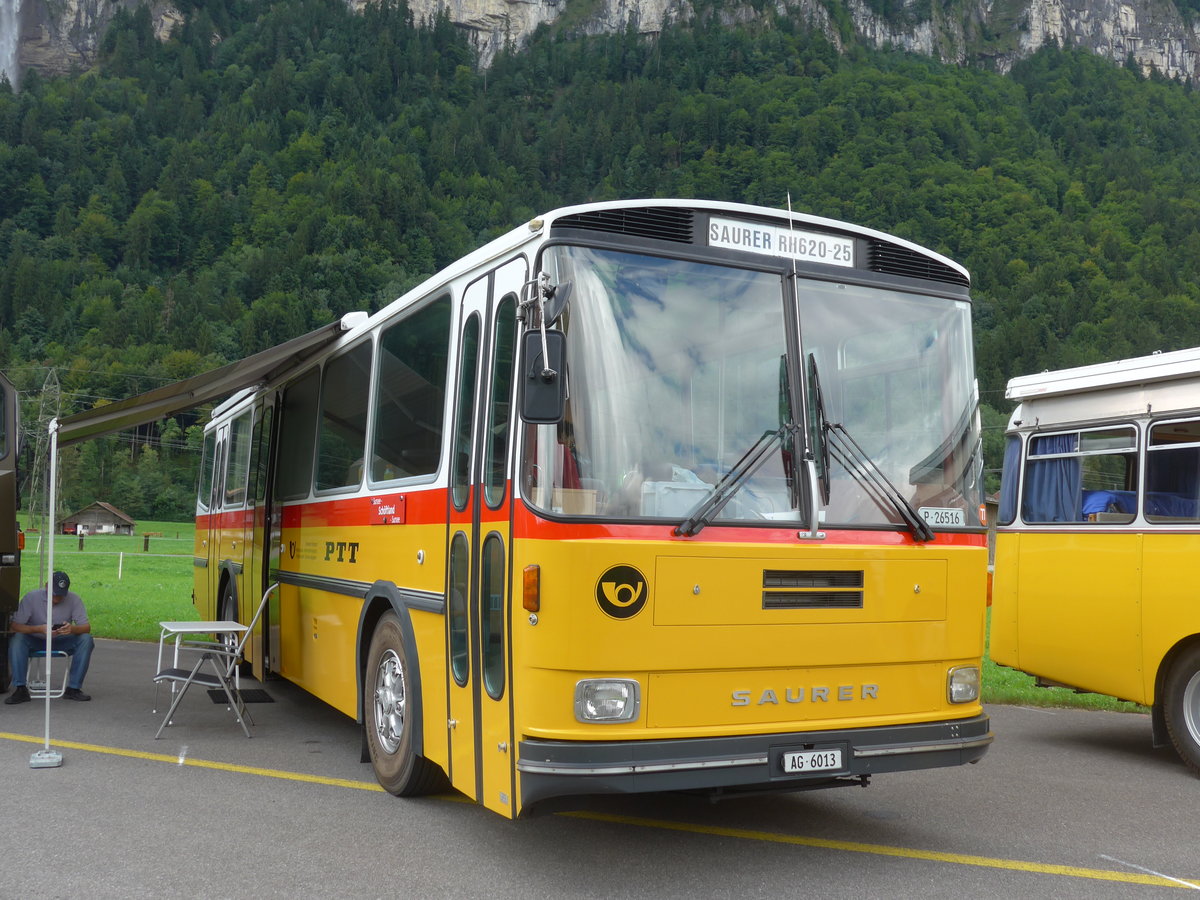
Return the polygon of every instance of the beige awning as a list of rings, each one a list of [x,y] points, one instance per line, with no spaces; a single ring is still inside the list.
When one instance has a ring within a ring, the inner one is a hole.
[[[126,399],[62,418],[59,422],[58,445],[63,446],[155,421],[226,397],[244,388],[283,377],[291,370],[300,368],[320,350],[337,338],[366,319],[366,312],[348,313],[337,321],[272,348],[214,370]]]

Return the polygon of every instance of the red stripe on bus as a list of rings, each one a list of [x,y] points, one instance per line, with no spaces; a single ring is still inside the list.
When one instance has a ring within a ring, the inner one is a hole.
[[[519,503],[514,518],[514,537],[520,539],[672,541],[682,544],[695,543],[755,543],[827,546],[832,544],[874,546],[910,546],[915,543],[910,533],[887,530],[859,530],[827,528],[825,540],[804,542],[797,537],[798,523],[786,528],[709,525],[698,537],[686,537],[674,535],[674,524],[644,524],[600,523],[578,520],[548,520]],[[986,536],[981,533],[938,533],[932,543],[939,546],[964,546],[973,547],[986,545]]]
[[[282,522],[284,528],[323,527],[344,527],[385,524],[437,524],[446,520],[447,493],[444,487],[417,491],[382,492],[368,495],[291,504],[283,507]]]
[[[554,520],[545,518],[518,500],[514,509],[513,534],[518,539],[672,541],[680,543],[709,543],[804,544],[797,536],[798,526],[776,527],[709,525],[698,537],[684,537],[673,534],[674,524],[641,524],[598,522],[579,519]],[[384,524],[437,525],[447,522],[447,488],[436,488],[418,491],[385,493],[292,504],[283,507],[283,527],[287,529],[323,527],[355,527]],[[829,527],[824,540],[811,545],[908,546],[915,542],[907,531],[840,529]],[[251,509],[196,516],[197,528],[204,529],[248,527],[252,520]],[[933,543],[939,546],[983,547],[987,537],[981,533],[938,533]],[[507,500],[500,510],[483,509],[480,521],[489,524],[506,522]],[[454,521],[458,521],[465,514],[455,514]]]

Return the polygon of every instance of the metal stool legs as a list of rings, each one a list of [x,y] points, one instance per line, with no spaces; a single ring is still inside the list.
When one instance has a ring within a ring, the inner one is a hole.
[[[52,698],[60,698],[65,694],[69,673],[69,654],[60,650],[54,650],[50,653],[53,658],[51,675],[57,675],[57,669],[61,667],[62,674],[61,683],[57,686],[47,684],[46,673],[46,654],[44,650],[31,652],[27,674],[27,686],[30,696],[37,699]]]

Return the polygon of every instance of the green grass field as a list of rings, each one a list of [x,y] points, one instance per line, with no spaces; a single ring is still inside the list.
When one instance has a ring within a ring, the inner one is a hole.
[[[192,604],[194,523],[139,522],[137,535],[87,535],[80,550],[80,538],[70,535],[55,536],[53,569],[67,572],[71,579],[71,588],[84,599],[95,636],[129,640],[157,641],[160,620],[195,620],[199,617]],[[45,533],[26,531],[26,548],[22,555],[22,593],[44,582],[49,548]],[[147,553],[145,533],[151,533]]]
[[[200,618],[192,604],[194,523],[141,522],[134,536],[88,535],[81,551],[78,536],[60,535],[55,540],[54,567],[70,574],[73,589],[84,599],[96,636],[128,640],[157,641],[160,620],[195,620]],[[1096,694],[1079,694],[1066,688],[1036,688],[1033,677],[996,665],[985,655],[983,674],[984,702],[1043,707],[1064,707],[1145,713],[1145,707]],[[22,561],[22,592],[35,586],[44,575],[45,536],[29,531]],[[148,553],[145,549],[145,533],[151,533]]]
[[[1046,707],[1058,707],[1127,712],[1149,712],[1148,708],[1104,695],[1091,693],[1078,693],[1070,689],[1058,687],[1041,688],[1036,686],[1034,678],[1024,673],[998,665],[991,660],[990,655],[985,655],[982,675],[984,702],[1023,706]]]

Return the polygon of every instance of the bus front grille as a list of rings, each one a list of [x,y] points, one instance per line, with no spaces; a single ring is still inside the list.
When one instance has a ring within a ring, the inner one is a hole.
[[[922,279],[969,287],[969,279],[957,270],[925,255],[895,244],[875,239],[869,239],[867,268],[872,271],[882,273]]]
[[[762,609],[845,609],[862,608],[864,579],[863,570],[776,570],[763,570]]]
[[[694,214],[691,210],[666,207],[640,207],[590,211],[563,217],[554,223],[554,228],[574,228],[684,243],[692,243],[694,239]]]

